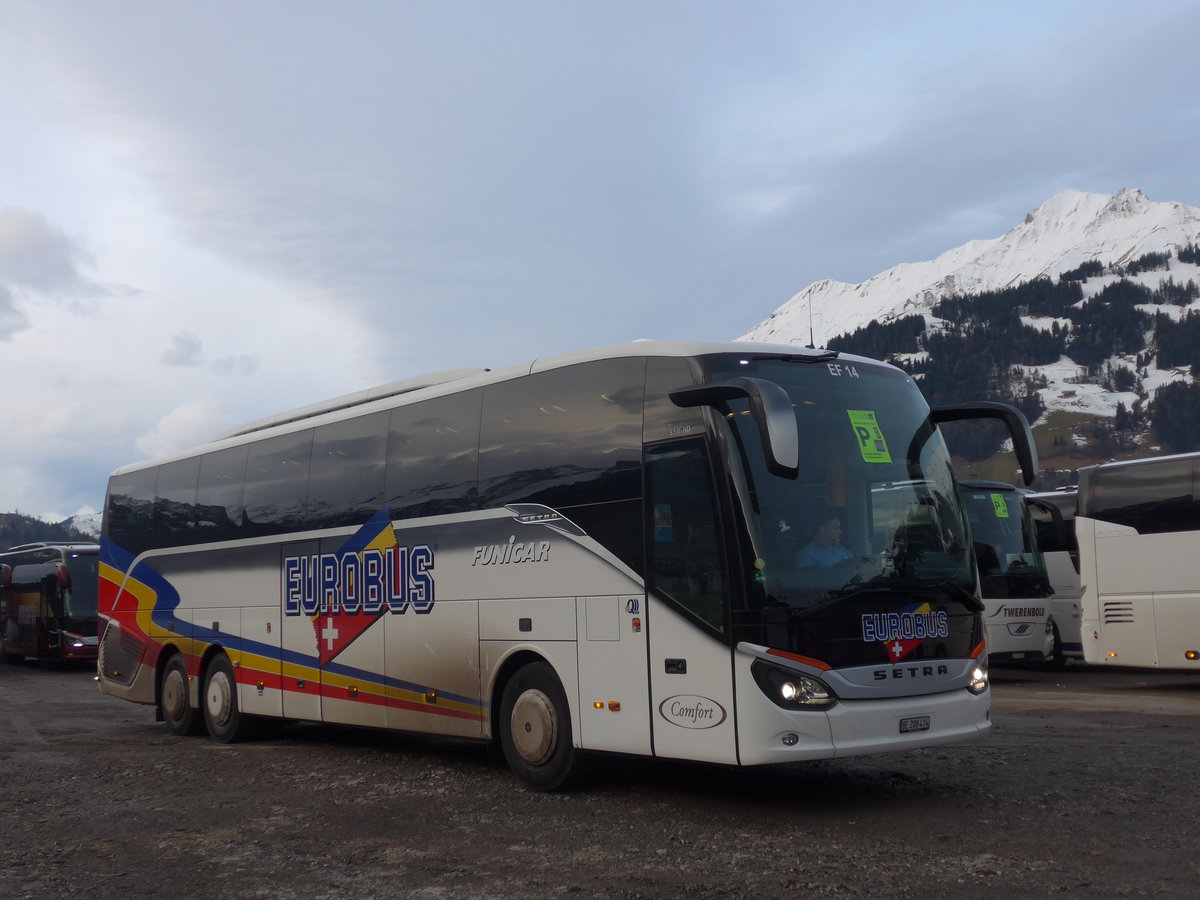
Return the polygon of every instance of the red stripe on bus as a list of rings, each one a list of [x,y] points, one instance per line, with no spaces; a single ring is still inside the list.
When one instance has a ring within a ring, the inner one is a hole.
[[[832,670],[832,666],[822,661],[812,658],[776,649],[768,649],[767,654],[782,657],[794,661],[825,671]]]

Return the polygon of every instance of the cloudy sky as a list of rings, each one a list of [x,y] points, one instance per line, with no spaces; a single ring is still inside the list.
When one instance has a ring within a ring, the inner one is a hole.
[[[199,4],[120,0],[0,0],[0,375],[4,398],[0,448],[0,509],[57,518],[102,505],[106,475],[117,465],[198,444],[233,424],[388,381],[448,368],[497,368],[564,351],[643,338],[736,338],[814,280],[858,281],[901,262],[927,259],[971,239],[997,237],[1057,191],[1141,188],[1150,198],[1200,205],[1199,3],[1191,2],[828,3],[589,0],[356,0],[210,0]]]

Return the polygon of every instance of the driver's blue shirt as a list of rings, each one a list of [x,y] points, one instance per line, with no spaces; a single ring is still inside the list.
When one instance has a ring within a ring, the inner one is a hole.
[[[796,553],[796,568],[802,568],[815,566],[825,568],[832,567],[841,561],[851,559],[853,555],[845,546],[838,544],[831,547],[826,547],[818,542],[813,541]]]

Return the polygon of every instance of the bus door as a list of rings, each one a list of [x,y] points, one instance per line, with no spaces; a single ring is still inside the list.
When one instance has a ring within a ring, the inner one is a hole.
[[[10,585],[5,593],[4,628],[4,654],[12,658],[41,655],[39,637],[47,631],[54,613],[50,601],[56,589],[52,567],[43,563],[31,563],[24,560],[16,560],[9,575]]]
[[[732,654],[728,638],[728,580],[718,527],[719,515],[704,439],[696,438],[647,447],[645,462],[647,523],[647,610],[652,731],[655,756],[727,763],[737,763]]]

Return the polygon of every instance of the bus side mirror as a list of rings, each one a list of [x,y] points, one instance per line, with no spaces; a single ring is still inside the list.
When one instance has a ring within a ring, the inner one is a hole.
[[[11,587],[12,579],[12,571],[11,567],[5,564],[0,564],[0,588],[7,589]]]
[[[725,407],[729,400],[743,398],[749,399],[751,414],[756,423],[764,449],[768,470],[773,474],[794,480],[799,474],[799,433],[791,399],[783,388],[774,382],[749,376],[741,376],[722,383],[697,385],[678,389],[669,393],[670,399],[678,406],[685,408],[699,406]]]
[[[969,403],[930,408],[931,420],[936,424],[947,422],[986,418],[999,419],[1005,423],[1013,439],[1014,448],[1025,485],[1031,485],[1038,472],[1038,460],[1036,448],[1028,421],[1020,410],[1010,404],[991,401],[977,401]]]
[[[1034,498],[1026,497],[1026,502],[1046,512],[1050,517],[1053,524],[1056,540],[1059,545],[1066,546],[1068,541],[1065,523],[1060,509],[1052,502]]]
[[[71,579],[69,570],[65,564],[59,563],[56,566],[57,585],[62,589],[67,590],[71,588]]]

